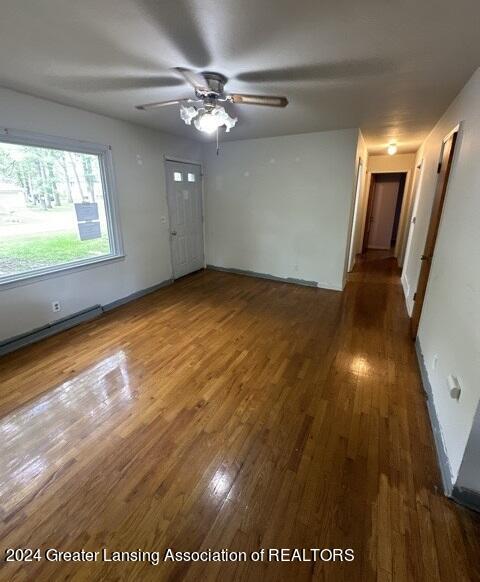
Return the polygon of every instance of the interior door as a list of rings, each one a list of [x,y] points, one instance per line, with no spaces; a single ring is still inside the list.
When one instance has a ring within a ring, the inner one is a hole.
[[[455,132],[447,138],[443,145],[441,161],[438,168],[438,173],[437,184],[432,209],[429,228],[427,234],[424,252],[421,258],[422,263],[417,287],[411,321],[411,335],[414,340],[417,335],[418,329],[431,267],[431,263],[437,238],[446,192],[448,184],[457,136],[459,132]]]
[[[370,228],[368,242],[368,248],[375,249],[389,249],[391,246],[391,242],[400,183],[398,178],[392,178],[388,176],[377,176],[374,194],[370,223]]]
[[[347,271],[350,272],[352,271],[355,263],[355,258],[356,250],[355,246],[357,230],[357,225],[360,202],[360,191],[362,180],[362,175],[363,163],[361,159],[359,161],[357,171],[355,190],[354,207],[351,232],[350,239],[350,244],[348,260]]]
[[[204,267],[203,215],[201,169],[198,165],[172,161],[166,161],[167,185],[167,195],[169,214],[171,251],[173,270],[173,277],[176,279]]]

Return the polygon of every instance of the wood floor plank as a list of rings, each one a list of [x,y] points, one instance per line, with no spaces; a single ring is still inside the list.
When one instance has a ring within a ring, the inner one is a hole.
[[[480,581],[480,517],[443,497],[433,441],[396,263],[382,254],[369,253],[358,263],[342,293],[211,271],[200,272],[94,320],[0,359],[0,552],[9,547],[73,550],[176,551],[230,550],[251,552],[258,549],[353,548],[355,561],[163,562],[154,567],[148,561],[76,563],[0,562],[0,581],[207,580],[277,580],[431,582]]]

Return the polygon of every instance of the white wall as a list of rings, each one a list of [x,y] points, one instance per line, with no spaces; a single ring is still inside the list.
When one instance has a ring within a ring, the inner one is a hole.
[[[160,216],[168,216],[167,209],[163,158],[164,154],[190,159],[201,159],[201,148],[200,144],[130,124],[0,88],[0,126],[15,129],[85,140],[112,146],[117,193],[126,258],[115,262],[0,291],[0,340],[23,333],[97,304],[105,304],[171,278],[168,225],[160,222]],[[54,298],[61,301],[62,311],[56,315],[51,312],[51,302]],[[138,165],[137,155],[141,156],[144,165]]]
[[[415,161],[416,153],[405,153],[407,154],[383,155],[371,155],[369,158],[368,168],[369,172],[378,173],[390,173],[407,172],[411,170]]]
[[[433,398],[451,468],[453,480],[456,479],[471,429],[476,408],[480,398],[480,109],[480,68],[464,88],[432,131],[418,156],[424,159],[423,178],[416,217],[417,222],[404,268],[404,272],[414,292],[417,285],[420,268],[420,257],[423,252],[437,178],[437,168],[443,139],[459,122],[463,122],[452,168],[418,335],[433,392]],[[447,388],[447,378],[449,374],[457,375],[463,394],[458,402],[450,398]],[[431,369],[434,355],[438,355],[438,363],[435,370]],[[480,481],[469,486],[480,491]],[[476,451],[478,460],[480,451]]]
[[[215,266],[240,269],[285,278],[292,278],[315,282],[323,288],[343,289],[348,234],[353,210],[353,190],[356,167],[355,160],[359,131],[356,129],[222,143],[218,157],[212,149],[206,157],[206,218],[207,262]]]

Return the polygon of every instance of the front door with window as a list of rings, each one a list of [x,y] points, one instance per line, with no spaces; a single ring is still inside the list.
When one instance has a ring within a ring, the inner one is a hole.
[[[204,267],[203,211],[202,200],[201,169],[199,165],[170,161],[166,161],[167,181],[167,193],[169,213],[171,248],[173,271],[173,275],[175,279],[200,269]]]

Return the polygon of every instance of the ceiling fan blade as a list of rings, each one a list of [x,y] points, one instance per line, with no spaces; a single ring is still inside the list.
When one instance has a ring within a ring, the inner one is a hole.
[[[165,76],[153,76],[125,75],[112,76],[98,75],[81,75],[77,76],[62,77],[56,76],[47,77],[50,83],[62,89],[71,90],[87,93],[97,93],[115,91],[147,89],[173,88],[183,84],[182,80],[178,78]]]
[[[184,99],[181,99],[164,101],[145,104],[135,106],[136,109],[141,110],[149,110],[171,105],[178,104],[182,102],[191,102],[195,100],[188,98]]]
[[[239,94],[235,93],[227,96],[228,100],[236,104],[246,104],[266,106],[275,107],[280,107],[282,108],[288,106],[288,100],[286,97],[278,96],[251,95],[249,94]]]
[[[387,60],[379,58],[367,58],[350,60],[325,62],[300,66],[285,67],[273,69],[250,71],[241,73],[236,76],[236,80],[249,83],[279,83],[295,81],[322,81],[320,82],[356,80],[360,78],[377,77],[387,74],[395,70],[394,64]]]
[[[179,67],[172,68],[183,76],[186,81],[195,89],[200,92],[210,92],[210,88],[206,79],[201,74],[185,68]]]

